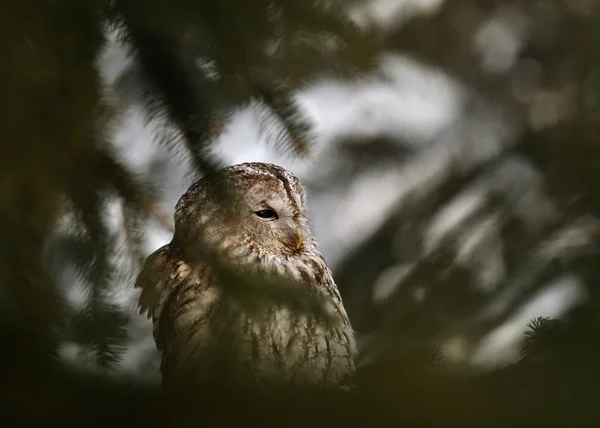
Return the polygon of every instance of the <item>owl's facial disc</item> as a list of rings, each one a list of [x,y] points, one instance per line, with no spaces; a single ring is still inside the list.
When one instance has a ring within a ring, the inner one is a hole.
[[[295,254],[301,252],[304,244],[304,233],[295,213],[290,210],[289,205],[277,200],[267,201],[264,200],[250,205],[250,212],[252,219],[250,230],[250,235],[255,242],[259,243],[261,247],[274,249],[279,248],[282,253],[291,254]]]

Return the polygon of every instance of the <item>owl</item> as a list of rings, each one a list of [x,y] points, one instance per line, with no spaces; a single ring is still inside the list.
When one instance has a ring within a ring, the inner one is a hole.
[[[292,173],[276,165],[264,163],[244,163],[225,168],[194,183],[178,202],[175,211],[175,231],[172,241],[150,255],[136,281],[136,287],[141,289],[139,301],[140,311],[152,319],[154,340],[161,354],[161,371],[163,388],[196,382],[243,380],[258,386],[281,385],[324,388],[348,388],[354,373],[355,338],[338,289],[313,237],[306,212],[305,189]]]

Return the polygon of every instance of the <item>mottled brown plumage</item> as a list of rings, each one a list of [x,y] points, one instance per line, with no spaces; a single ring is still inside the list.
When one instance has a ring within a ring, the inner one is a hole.
[[[347,385],[354,371],[353,356],[355,352],[354,336],[336,285],[311,233],[305,210],[305,191],[296,177],[281,167],[262,163],[246,163],[223,169],[212,180],[202,179],[195,183],[178,202],[175,215],[175,233],[172,241],[149,256],[136,284],[142,290],[139,301],[141,310],[153,319],[155,340],[162,353],[161,370],[165,387],[184,380],[244,379],[261,385],[292,384],[300,386],[335,387]]]

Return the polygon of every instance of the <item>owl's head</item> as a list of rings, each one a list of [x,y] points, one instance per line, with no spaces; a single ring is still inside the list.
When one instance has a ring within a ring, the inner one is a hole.
[[[176,208],[175,221],[176,230],[174,240],[195,241],[199,238],[226,251],[240,254],[253,253],[267,254],[287,258],[302,254],[314,246],[305,208],[305,190],[297,178],[290,172],[276,165],[263,163],[245,163],[232,166],[221,170],[213,181],[202,179],[192,186],[180,200]],[[218,192],[219,183],[225,192]]]

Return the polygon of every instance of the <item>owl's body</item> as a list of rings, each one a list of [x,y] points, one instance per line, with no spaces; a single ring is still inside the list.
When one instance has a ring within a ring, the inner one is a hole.
[[[155,340],[162,353],[161,370],[165,386],[182,382],[233,379],[253,382],[259,385],[293,384],[298,386],[335,387],[346,385],[354,373],[353,357],[355,353],[354,335],[333,278],[312,237],[305,212],[304,189],[296,178],[286,170],[271,164],[246,163],[221,170],[217,181],[198,180],[176,205],[175,234],[172,242],[151,254],[135,285],[141,288],[140,307],[153,319]],[[219,193],[214,182],[224,185]]]

